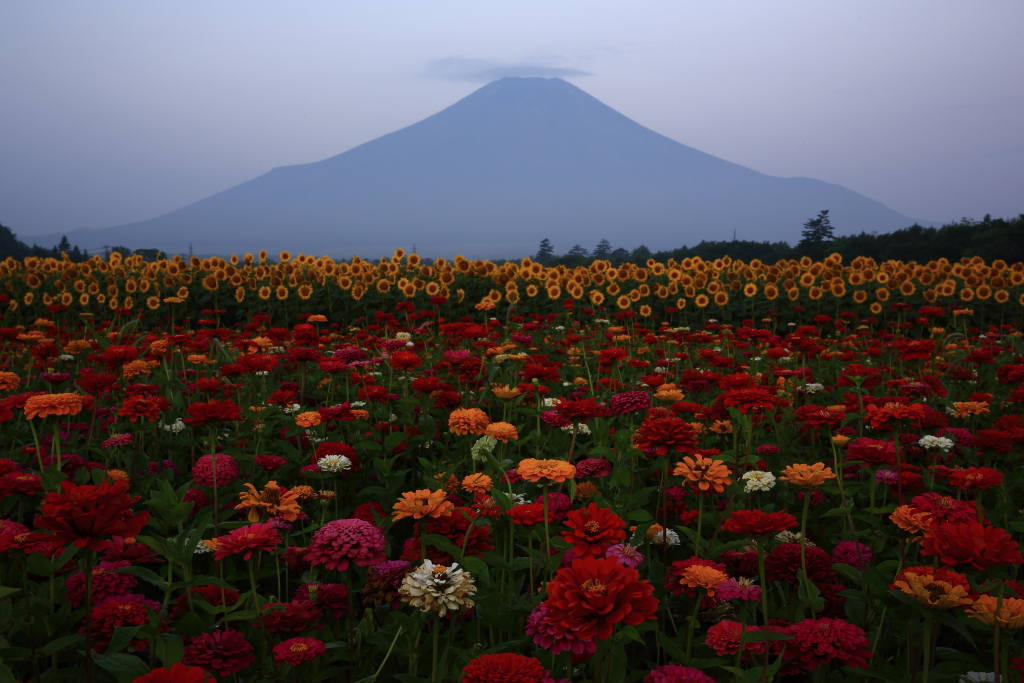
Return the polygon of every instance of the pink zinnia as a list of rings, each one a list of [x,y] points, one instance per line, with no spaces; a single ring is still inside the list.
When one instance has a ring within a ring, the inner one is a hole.
[[[620,415],[645,410],[651,407],[651,398],[648,393],[641,391],[627,391],[612,396],[607,403],[612,413]]]
[[[536,606],[528,617],[525,629],[526,635],[533,635],[533,641],[539,646],[549,650],[554,654],[559,654],[563,652],[570,652],[575,656],[587,656],[592,655],[596,652],[597,638],[586,641],[580,640],[572,630],[560,634],[549,621],[549,609],[543,601]]]
[[[92,593],[92,600],[95,605],[102,602],[108,598],[122,596],[132,591],[138,584],[137,578],[130,574],[113,573],[114,570],[130,566],[130,562],[122,560],[114,562],[101,561],[93,568]],[[85,600],[85,574],[80,571],[69,575],[65,585],[65,592],[73,607],[77,607]]]
[[[873,554],[871,548],[863,544],[856,541],[842,541],[833,548],[831,555],[834,562],[847,564],[853,567],[859,571],[863,571],[866,565],[871,562]]]
[[[724,600],[739,599],[745,601],[760,601],[761,593],[761,587],[755,584],[749,579],[738,579],[730,578],[717,586],[715,597]]]
[[[738,652],[741,638],[744,632],[757,632],[763,630],[758,626],[746,625],[745,630],[741,623],[729,620],[722,620],[708,628],[705,642],[710,647],[720,656],[727,655],[734,655]],[[764,641],[754,641],[752,642],[744,642],[743,647],[744,651],[757,654],[764,652]]]
[[[871,656],[870,643],[862,629],[841,619],[824,618],[820,619],[805,619],[786,628],[784,632],[792,636],[792,640],[786,642],[787,653],[796,648],[795,658],[801,670],[809,672],[833,660],[842,665],[857,668],[867,668]]]
[[[287,460],[277,455],[262,455],[253,458],[257,465],[268,471],[272,471],[287,464]],[[219,460],[218,462],[218,469],[219,467]]]
[[[329,569],[345,571],[348,567],[351,561],[360,566],[367,566],[380,563],[387,559],[385,554],[386,540],[379,528],[361,519],[343,519],[329,522],[315,532],[306,558],[313,566],[324,565]]]
[[[277,645],[273,649],[275,660],[278,665],[286,663],[294,667],[306,662],[314,660],[318,657],[326,654],[325,643],[321,640],[310,638],[296,637],[284,641]]]
[[[599,458],[584,458],[576,463],[576,477],[583,477],[589,476],[596,477],[601,477],[608,476],[612,470],[612,464],[606,460]]]
[[[644,556],[638,552],[637,548],[627,543],[620,543],[607,548],[605,553],[605,557],[615,559],[625,566],[634,569],[640,566],[644,560]]]
[[[224,486],[234,482],[239,478],[240,470],[238,463],[229,455],[221,453],[216,455],[217,487]],[[204,455],[197,460],[192,470],[193,477],[200,486],[213,487],[213,455]]]
[[[254,647],[238,631],[230,630],[208,632],[191,639],[185,648],[182,660],[185,664],[199,666],[205,669],[215,671],[219,677],[227,677],[244,669],[257,660],[253,653]]]
[[[672,664],[668,664],[657,668],[646,675],[643,679],[644,683],[716,683],[711,677],[696,668]]]

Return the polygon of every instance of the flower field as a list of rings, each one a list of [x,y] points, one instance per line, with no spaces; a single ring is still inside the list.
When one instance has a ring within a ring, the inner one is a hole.
[[[1024,265],[965,259],[959,263],[783,262],[692,261],[578,268],[456,259],[429,264],[398,252],[379,262],[260,256],[145,262],[138,256],[74,263],[45,258],[0,261],[0,682],[371,681],[493,683],[723,683],[735,681],[957,681],[972,671],[1016,682],[1024,670],[1024,583],[1018,583],[1024,485]]]

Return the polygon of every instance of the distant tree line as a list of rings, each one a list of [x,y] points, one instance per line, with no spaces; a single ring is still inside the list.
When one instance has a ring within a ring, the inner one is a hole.
[[[870,257],[878,261],[892,260],[925,262],[945,257],[952,261],[965,257],[979,256],[988,261],[999,259],[1009,262],[1024,262],[1024,213],[1009,219],[985,217],[980,221],[965,218],[938,228],[926,227],[917,224],[885,234],[867,233],[835,237],[827,209],[804,224],[801,239],[794,247],[785,241],[705,240],[691,247],[685,245],[677,249],[652,252],[643,244],[631,250],[621,247],[614,249],[607,239],[601,239],[592,251],[576,243],[564,255],[556,255],[551,240],[544,238],[534,259],[543,264],[572,266],[585,265],[596,259],[604,259],[616,264],[627,262],[642,263],[651,258],[663,262],[670,258],[680,261],[684,258],[700,257],[705,260],[714,260],[727,255],[733,258],[748,261],[756,258],[769,263],[784,259],[797,259],[807,256],[819,261],[831,253],[840,253],[847,262],[858,256]]]
[[[23,259],[27,257],[50,257],[58,259],[62,258],[62,253],[66,253],[72,262],[82,262],[92,258],[87,250],[80,249],[77,245],[71,245],[67,237],[63,236],[58,244],[50,248],[42,247],[33,243],[31,247],[18,239],[16,235],[10,228],[0,224],[0,259],[4,259],[10,256],[16,259]],[[154,261],[162,257],[162,252],[156,249],[142,249],[134,250],[121,246],[113,246],[104,248],[103,253],[105,258],[114,252],[118,252],[125,256],[136,254],[141,254],[146,261]]]

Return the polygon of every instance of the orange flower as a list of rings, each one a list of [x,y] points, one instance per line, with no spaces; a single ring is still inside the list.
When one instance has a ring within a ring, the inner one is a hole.
[[[319,413],[315,411],[309,411],[298,414],[295,418],[295,421],[298,426],[306,428],[312,427],[321,424],[321,417]]]
[[[782,471],[784,476],[778,477],[783,481],[787,481],[797,486],[810,488],[819,486],[828,480],[836,478],[836,476],[830,469],[820,462],[812,465],[802,464],[796,464],[788,466]]]
[[[319,314],[310,315],[307,319],[307,323],[324,323],[328,322],[326,316]]]
[[[713,489],[715,493],[722,493],[725,487],[731,484],[730,471],[723,461],[699,456],[694,457],[686,456],[681,462],[677,462],[673,474],[677,476],[683,476],[685,480],[693,484],[702,491]]]
[[[480,473],[476,473],[466,476],[462,481],[461,487],[464,490],[471,493],[481,492],[479,493],[489,493],[493,483],[491,477],[485,474]]]
[[[12,372],[0,371],[0,391],[9,391],[18,388],[20,385],[20,379],[18,375]]]
[[[975,601],[972,607],[968,610],[967,614],[990,626],[995,626],[997,622],[1001,629],[1014,630],[1024,627],[1024,599],[1003,597],[1000,605],[997,597],[989,595],[980,595]]]
[[[351,413],[355,418],[359,420],[366,421],[369,419],[369,412],[365,410],[361,409],[352,409]]]
[[[122,370],[122,374],[127,380],[140,375],[149,376],[152,372],[152,367],[147,361],[141,360],[133,360],[123,365]]]
[[[504,422],[495,422],[487,426],[484,433],[493,437],[499,441],[506,443],[510,440],[518,440],[518,435],[517,428],[512,424]]]
[[[913,535],[923,534],[928,531],[930,524],[930,513],[927,511],[918,511],[908,505],[902,505],[895,510],[889,517],[899,528]]]
[[[835,445],[839,447],[842,447],[848,443],[851,439],[845,435],[837,434],[832,437],[832,440]]]
[[[128,480],[128,474],[122,470],[113,469],[106,471],[106,475],[111,481]]]
[[[954,407],[956,411],[954,416],[960,418],[976,415],[988,414],[990,411],[990,405],[984,402],[968,401],[963,402],[955,402]]]
[[[258,522],[264,513],[270,516],[280,516],[291,522],[296,520],[300,511],[297,499],[297,494],[293,489],[284,493],[275,481],[270,481],[259,493],[251,482],[244,485],[250,490],[240,492],[241,503],[235,506],[235,509],[248,509],[248,522]]]
[[[960,585],[953,585],[946,581],[936,579],[934,575],[924,574],[920,575],[908,571],[903,573],[903,579],[895,581],[893,585],[905,593],[912,596],[917,602],[927,607],[939,609],[946,609],[966,605],[971,605],[973,601],[968,597],[965,588]]]
[[[426,517],[436,518],[447,515],[455,506],[447,500],[447,493],[443,490],[431,491],[429,488],[410,492],[404,492],[398,502],[394,504],[393,520],[396,521],[408,517],[419,519]]]
[[[731,434],[733,431],[733,426],[729,420],[715,420],[709,430],[718,434]]]
[[[674,402],[683,400],[684,396],[683,392],[677,388],[675,384],[664,384],[659,387],[654,395],[654,398],[660,400],[668,402]]]
[[[449,417],[449,429],[451,433],[459,435],[471,434],[478,435],[484,434],[486,428],[490,423],[490,419],[482,410],[475,408],[469,408],[467,409],[457,409],[452,412]]]
[[[575,477],[576,469],[573,465],[564,461],[556,460],[542,460],[527,458],[520,462],[517,469],[518,474],[528,481],[537,482],[541,479],[545,479],[561,483],[566,479]]]
[[[694,565],[685,569],[680,578],[680,583],[691,588],[701,589],[706,591],[707,597],[713,597],[717,586],[728,580],[729,577],[723,572],[713,567]]]
[[[521,390],[517,387],[510,387],[506,384],[501,386],[496,385],[492,385],[491,390],[492,392],[497,398],[505,400],[511,400],[522,394]]]
[[[50,415],[77,415],[83,408],[82,397],[76,393],[62,393],[58,394],[47,394],[30,397],[25,404],[24,408],[27,419],[32,419],[38,416],[44,418]]]

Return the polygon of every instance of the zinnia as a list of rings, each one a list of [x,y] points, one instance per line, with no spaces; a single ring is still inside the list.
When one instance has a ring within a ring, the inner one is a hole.
[[[654,588],[647,580],[641,580],[638,572],[621,564],[616,560],[588,557],[574,560],[570,566],[560,568],[552,581],[547,584],[548,599],[546,603],[551,611],[550,621],[558,631],[573,631],[582,640],[606,640],[612,635],[615,624],[622,623],[635,626],[655,617],[659,601],[652,596]]]
[[[694,428],[684,421],[678,418],[655,418],[645,420],[634,434],[633,441],[635,447],[645,452],[650,451],[659,456],[665,455],[671,450],[679,453],[694,454],[699,442],[699,438]]]
[[[112,536],[133,537],[139,534],[150,517],[149,512],[133,513],[131,507],[142,498],[127,495],[128,481],[121,480],[113,483],[105,481],[98,486],[84,484],[78,485],[68,481],[61,482],[63,493],[49,493],[34,521],[36,527],[53,532],[56,539],[62,543],[72,542],[76,547],[102,551],[110,542],[100,537]]]
[[[237,630],[228,630],[207,632],[190,640],[184,650],[183,663],[197,665],[216,672],[219,677],[228,677],[246,668],[255,661],[254,648]]]
[[[76,393],[61,393],[57,394],[43,394],[29,397],[24,406],[26,418],[31,419],[38,417],[44,418],[50,415],[78,415],[83,408],[82,397]]]
[[[343,519],[329,522],[315,532],[306,559],[313,565],[325,565],[328,569],[344,571],[349,567],[350,562],[363,566],[375,565],[387,559],[385,552],[386,539],[378,527],[361,519]]]
[[[433,491],[428,488],[411,492],[404,492],[401,499],[393,505],[393,522],[408,517],[419,519],[426,517],[432,517],[436,518],[449,513],[454,508],[454,504],[448,501],[446,492],[442,490]]]
[[[819,462],[812,465],[804,464],[795,464],[787,466],[783,471],[783,476],[779,477],[781,481],[786,481],[800,487],[810,488],[819,486],[828,480],[836,478],[836,476],[829,467],[825,467],[823,463]]]
[[[248,509],[248,522],[258,522],[264,513],[270,516],[279,516],[290,522],[298,519],[299,507],[294,490],[285,492],[277,485],[276,481],[269,481],[262,491],[258,492],[251,483],[244,484],[250,491],[243,491],[240,495],[242,502],[234,507],[237,509]]]
[[[1014,564],[1024,564],[1024,560],[1019,551],[1017,542],[1003,529],[996,527],[988,527],[978,523],[964,523],[960,524],[940,524],[929,529],[923,540],[922,555],[937,555],[943,565],[954,565],[981,570],[995,566]]]
[[[486,654],[469,662],[463,670],[461,679],[461,683],[542,683],[546,676],[547,672],[541,662],[535,658],[513,653],[501,653],[497,654]]]
[[[626,539],[625,521],[610,510],[601,508],[592,502],[586,508],[570,512],[565,523],[571,531],[563,531],[562,535],[566,541],[573,544],[573,551],[577,557],[595,556],[600,557],[604,555],[604,549],[615,543]]]
[[[283,641],[273,648],[275,660],[278,665],[285,663],[294,667],[304,662],[313,661],[318,657],[326,654],[325,642],[312,638],[296,637]]]
[[[683,476],[686,481],[690,482],[701,491],[712,490],[716,493],[722,493],[725,487],[733,483],[729,477],[730,471],[723,461],[704,457],[699,455],[694,458],[688,456],[676,464],[673,474],[677,476]]]
[[[482,410],[475,408],[457,409],[452,412],[449,417],[449,431],[454,434],[461,435],[472,434],[477,435],[481,435],[485,433],[486,428],[490,423],[490,419]]]
[[[271,551],[280,543],[281,539],[276,528],[268,523],[257,523],[231,530],[228,534],[205,542],[206,546],[215,551],[215,560],[221,560],[236,554],[243,554],[243,560],[248,561],[254,553],[261,551]]]
[[[133,679],[132,683],[216,683],[215,677],[202,668],[188,666],[182,663],[177,663],[168,668],[160,667],[152,669],[149,673]]]
[[[784,511],[780,512],[766,513],[760,510],[734,510],[731,515],[722,525],[723,530],[750,536],[772,535],[795,526],[799,523],[794,516]]]
[[[537,482],[543,479],[561,483],[566,479],[575,477],[576,468],[569,463],[559,460],[542,460],[527,458],[520,462],[517,468],[517,472],[523,479],[533,482]]]

